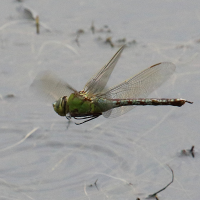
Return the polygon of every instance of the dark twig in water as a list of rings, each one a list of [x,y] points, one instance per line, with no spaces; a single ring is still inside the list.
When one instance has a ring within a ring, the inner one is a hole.
[[[182,155],[187,156],[191,154],[194,159],[195,155],[194,150],[194,145],[190,148],[192,149],[186,149],[188,150],[183,149],[181,152]]]
[[[99,190],[97,186],[97,182],[98,180],[97,178],[94,184],[97,189],[98,190]],[[89,187],[93,187],[93,184],[90,184]]]
[[[97,186],[97,183],[98,179],[97,179],[94,184],[95,184],[95,185],[97,189],[98,190],[99,190]]]
[[[192,146],[190,150],[191,153],[194,159],[195,156],[194,151],[194,146]]]
[[[109,45],[113,48],[114,47],[114,43],[112,41],[111,37],[108,37],[105,42],[106,43],[111,44]]]
[[[161,192],[167,188],[167,187],[173,183],[174,179],[174,173],[170,166],[168,166],[170,169],[172,173],[172,181],[163,188],[160,190],[156,192],[155,193],[148,196],[147,199],[151,198],[155,198],[155,199],[159,200],[157,196],[157,194]]]

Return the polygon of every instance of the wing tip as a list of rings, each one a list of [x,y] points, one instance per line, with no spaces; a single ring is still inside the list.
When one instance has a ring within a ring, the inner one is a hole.
[[[155,64],[150,67],[151,68],[155,67],[156,66],[161,64],[161,62],[156,64]]]
[[[176,65],[171,62],[162,62],[155,64],[148,68],[151,68],[155,67],[159,65],[162,65],[162,67],[165,66],[165,68],[169,68],[173,71],[175,71],[176,67]]]

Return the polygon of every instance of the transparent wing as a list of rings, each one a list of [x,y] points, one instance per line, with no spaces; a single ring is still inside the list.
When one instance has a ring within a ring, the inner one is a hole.
[[[159,63],[152,66],[144,70],[138,74],[131,78],[112,88],[103,94],[99,95],[102,97],[108,99],[124,99],[141,98],[145,98],[156,89],[172,75],[176,68],[174,64],[169,62],[162,62],[164,63]],[[127,112],[135,107],[136,106],[123,106],[121,107],[112,109],[103,113],[104,117],[113,117],[121,115]]]
[[[94,95],[100,93],[105,87],[114,68],[125,46],[122,46],[112,58],[96,75],[91,78],[89,82],[87,82],[84,88],[84,90],[87,94],[89,98]]]
[[[58,78],[53,72],[49,71],[44,71],[37,75],[35,79],[31,85],[31,89],[35,90],[38,93],[43,97],[47,98],[47,99],[52,101],[57,100],[61,97],[64,96],[70,96],[70,94],[76,91],[76,90],[71,87],[70,85],[63,81]]]

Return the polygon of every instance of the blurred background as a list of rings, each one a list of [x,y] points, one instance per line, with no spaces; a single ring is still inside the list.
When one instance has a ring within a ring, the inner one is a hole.
[[[174,171],[174,181],[168,188],[157,195],[159,199],[194,200],[200,199],[200,160],[199,151],[200,137],[199,128],[200,106],[199,102],[200,96],[199,88],[200,82],[200,1],[174,0],[163,1],[155,0],[150,1],[138,0],[130,1],[108,0],[104,1],[80,0],[67,1],[63,0],[1,0],[0,7],[0,136],[0,199],[35,200],[53,199],[94,200],[122,200],[143,199],[163,188],[172,180],[172,174],[168,166]],[[109,60],[123,44],[127,45],[107,85],[113,86],[157,63],[167,61],[176,64],[176,71],[173,76],[149,97],[166,98],[183,98],[194,102],[194,104],[186,104],[182,107],[138,107],[127,113],[116,118],[109,119],[101,117],[79,126],[68,122],[65,117],[58,116],[54,111],[50,99],[44,99],[30,90],[30,86],[39,72],[46,70],[50,70],[79,91],[83,89],[86,83],[100,68],[106,64]],[[189,150],[194,144],[194,158]]]

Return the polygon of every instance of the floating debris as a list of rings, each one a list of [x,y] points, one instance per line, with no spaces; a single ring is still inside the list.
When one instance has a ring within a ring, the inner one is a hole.
[[[26,14],[28,18],[31,19],[35,20],[36,26],[36,33],[39,34],[39,16],[37,12],[30,8],[26,6],[24,8],[25,16]]]
[[[192,146],[191,149],[184,150],[186,149],[181,150],[181,155],[186,156],[192,155],[193,159],[195,157],[194,148],[194,146]]]
[[[31,20],[34,20],[36,25],[36,33],[39,34],[39,15],[36,11],[29,7],[25,5],[22,5],[19,9],[19,11],[23,13],[24,18]]]
[[[39,14],[36,11],[29,7],[25,5],[21,5],[23,6],[18,7],[18,11],[22,13],[24,18],[26,19],[33,20],[34,20],[36,28],[36,33],[39,34],[40,32],[40,26],[42,26],[46,31],[50,32],[51,30],[48,26],[41,22],[40,22],[39,18]]]
[[[96,179],[95,183],[90,185],[89,186],[89,187],[93,187],[94,184],[97,189],[98,190],[99,190],[97,186],[97,183],[98,179]]]
[[[104,25],[103,28],[97,29],[96,32],[99,33],[111,33],[111,29],[107,26],[109,25]]]
[[[172,184],[174,180],[174,173],[172,169],[168,166],[170,169],[172,173],[172,179],[170,183],[165,186],[165,187],[158,191],[153,194],[151,194],[145,199],[156,198],[154,199],[159,200],[157,196],[157,194],[165,190],[168,186]]]
[[[112,39],[113,38],[110,37],[106,38],[105,43],[111,44],[109,45],[113,48],[115,46],[113,42],[112,43]]]
[[[91,30],[93,34],[98,33],[111,33],[111,29],[107,26],[109,25],[104,25],[103,27],[98,29],[96,28],[95,28],[93,20],[90,28],[90,30]]]
[[[121,47],[123,45],[129,46],[134,45],[137,43],[136,40],[134,40],[128,41],[126,37],[118,39],[117,38],[114,42],[113,40],[111,32],[112,32],[108,25],[105,25],[101,28],[97,28],[95,27],[93,20],[89,29],[92,33],[97,35],[97,37],[95,37],[95,40],[102,43],[107,44],[109,44],[112,48],[115,47]],[[79,41],[80,35],[82,35],[84,33],[88,33],[88,30],[84,31],[83,29],[79,29],[76,33],[76,37],[75,42],[76,42],[78,46],[80,46],[80,42]]]

